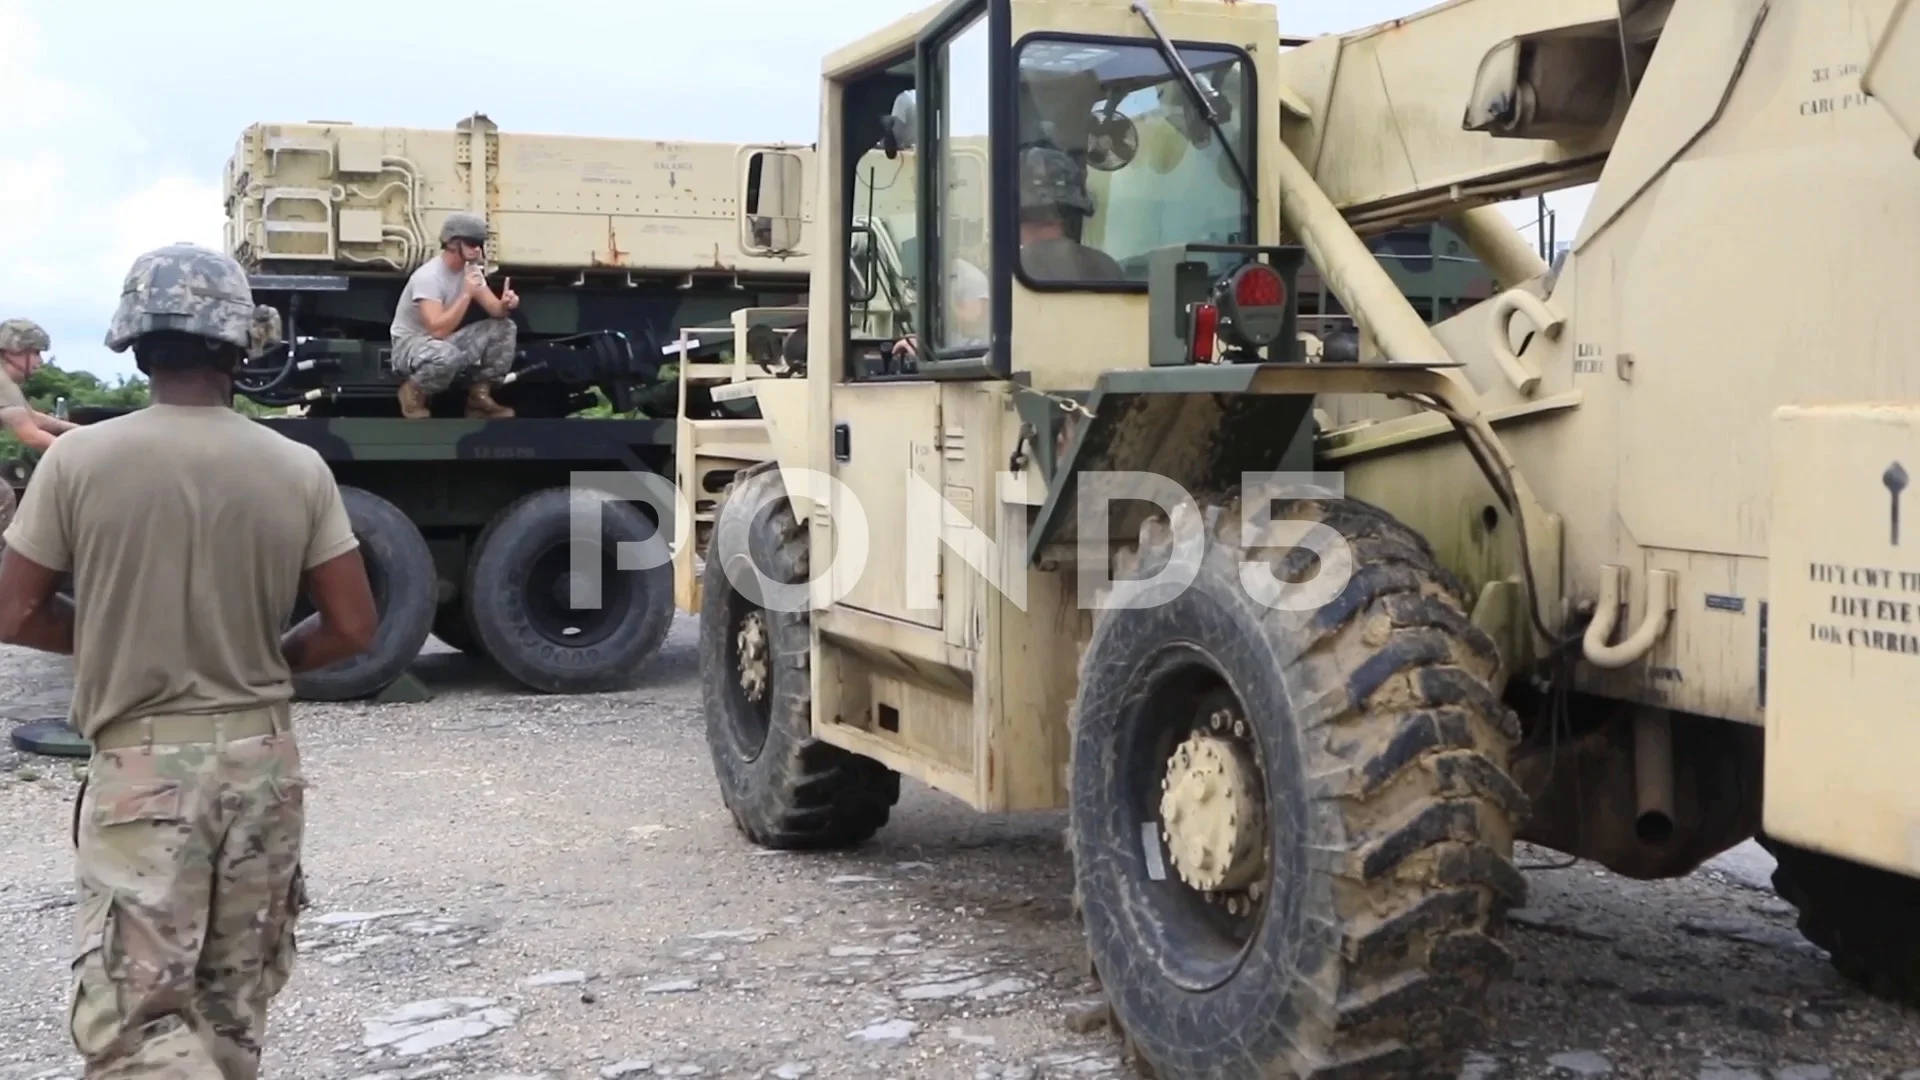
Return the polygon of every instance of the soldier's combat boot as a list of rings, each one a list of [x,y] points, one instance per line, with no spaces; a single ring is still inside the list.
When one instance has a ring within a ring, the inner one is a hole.
[[[398,390],[398,399],[402,416],[409,419],[422,419],[431,416],[427,394],[415,383],[410,379],[401,384]]]
[[[491,395],[491,383],[477,382],[469,387],[465,413],[468,418],[495,419],[511,418],[515,416],[515,411],[496,402]]]

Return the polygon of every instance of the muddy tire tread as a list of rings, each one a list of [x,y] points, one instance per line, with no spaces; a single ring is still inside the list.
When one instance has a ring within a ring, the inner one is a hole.
[[[1319,967],[1292,975],[1302,1020],[1290,1032],[1261,1042],[1283,1048],[1263,1058],[1218,1050],[1164,1063],[1173,1075],[1327,1078],[1456,1075],[1466,1048],[1484,1035],[1483,1000],[1490,985],[1510,973],[1512,958],[1500,941],[1506,909],[1524,903],[1527,884],[1511,859],[1512,841],[1526,814],[1527,798],[1506,772],[1519,721],[1488,686],[1499,662],[1494,642],[1467,619],[1465,591],[1422,538],[1379,508],[1348,498],[1285,502],[1274,517],[1318,522],[1338,532],[1353,548],[1355,573],[1345,590],[1292,634],[1299,651],[1283,677],[1303,689],[1295,695],[1302,771],[1311,784],[1309,807],[1333,808],[1331,832],[1315,832],[1314,872],[1332,877],[1329,942]],[[1168,558],[1172,536],[1164,517],[1143,527],[1140,542],[1118,554],[1116,577],[1146,576]],[[1235,497],[1212,519],[1210,544],[1239,549],[1241,510]],[[1300,559],[1291,553],[1266,560],[1283,580]],[[1129,1046],[1155,1040],[1126,1032]],[[1251,1052],[1254,1042],[1228,1038]]]
[[[723,798],[739,830],[756,846],[784,850],[829,850],[853,848],[867,841],[886,825],[900,794],[900,774],[876,761],[811,737],[810,632],[808,612],[766,612],[770,645],[770,663],[780,668],[769,682],[775,697],[769,735],[758,759],[750,763],[733,760],[725,710],[732,707],[725,682],[737,676],[728,666],[726,601],[734,592],[717,559],[708,559],[705,573],[701,652],[708,741],[720,775]],[[809,575],[808,535],[784,497],[755,526],[754,548],[775,565],[761,567],[768,576],[783,582],[805,581]],[[778,483],[778,472],[755,470],[738,475],[723,496],[723,507],[750,484]]]

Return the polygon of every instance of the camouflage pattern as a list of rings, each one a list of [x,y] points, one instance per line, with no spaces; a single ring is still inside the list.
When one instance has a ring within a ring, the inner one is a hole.
[[[283,325],[279,312],[270,305],[260,304],[255,307],[250,325],[248,352],[249,357],[257,360],[283,340]]]
[[[477,214],[466,212],[452,212],[443,223],[439,235],[439,242],[442,247],[454,239],[462,239],[477,244],[485,244],[489,238],[486,220]]]
[[[227,343],[244,350],[249,346],[255,307],[247,274],[234,259],[204,247],[182,243],[152,250],[136,257],[124,280],[122,295],[104,340],[108,349],[123,353],[139,336],[156,331],[180,331]]]
[[[32,321],[24,318],[12,318],[0,323],[0,353],[15,352],[47,351],[51,348],[50,337],[44,329]]]
[[[0,533],[4,533],[5,529],[10,525],[18,507],[18,497],[10,483],[0,481]],[[0,540],[0,552],[6,550],[4,540]]]
[[[160,744],[96,750],[75,818],[78,897],[69,1022],[72,1042],[86,1061],[88,1078],[256,1080],[268,1008],[293,971],[296,920],[307,899],[300,867],[305,783],[295,739],[282,722],[276,734],[217,743]]]
[[[1022,154],[1020,162],[1020,206],[1022,210],[1076,210],[1083,214],[1093,214],[1094,205],[1086,187],[1084,167],[1063,151],[1050,147],[1041,146],[1028,149]]]
[[[430,396],[442,392],[464,373],[473,383],[497,381],[511,370],[515,357],[518,330],[512,320],[504,318],[488,318],[461,328],[445,339],[424,338],[403,340],[393,356],[394,367]]]

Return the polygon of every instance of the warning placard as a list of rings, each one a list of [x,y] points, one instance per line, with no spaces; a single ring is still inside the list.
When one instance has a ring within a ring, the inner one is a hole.
[[[1756,641],[1766,730],[1763,829],[1781,840],[1896,872],[1920,875],[1920,786],[1914,780],[1920,746],[1920,493],[1910,489],[1911,474],[1920,468],[1920,401],[1784,407],[1773,415],[1767,615]]]
[[[1824,613],[1810,623],[1806,632],[1812,640],[1850,649],[1866,649],[1904,655],[1920,660],[1920,571],[1878,566],[1855,566],[1834,562],[1811,562],[1808,567],[1809,582],[1824,596]]]

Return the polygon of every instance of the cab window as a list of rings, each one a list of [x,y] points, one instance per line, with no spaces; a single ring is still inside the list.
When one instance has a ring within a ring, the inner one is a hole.
[[[1180,46],[1180,56],[1214,106],[1218,128],[1152,41],[1104,41],[1037,35],[1023,41],[1017,51],[1017,131],[1015,143],[1019,233],[1016,272],[1029,288],[1138,289],[1147,281],[1149,252],[1180,243],[1249,244],[1253,234],[1250,183],[1254,168],[1254,124],[1250,66],[1243,53],[1224,47]]]
[[[908,56],[848,85],[844,137],[855,151],[850,162],[851,176],[843,176],[849,253],[844,292],[849,340],[846,377],[857,380],[908,376],[914,368],[912,352],[895,345],[918,334],[915,322],[919,249],[918,227],[920,154],[915,146],[916,102],[913,59]]]
[[[931,75],[940,91],[934,116],[934,152],[942,280],[934,284],[937,353],[942,356],[977,355],[986,349],[990,333],[990,239],[988,184],[989,106],[989,21],[983,12],[933,51]]]

